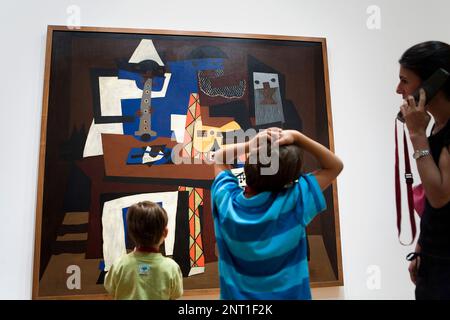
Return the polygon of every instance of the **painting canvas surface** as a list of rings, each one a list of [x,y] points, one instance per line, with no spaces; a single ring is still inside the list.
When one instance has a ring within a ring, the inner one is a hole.
[[[317,39],[238,35],[145,31],[85,28],[80,30],[67,30],[62,27],[49,27],[41,144],[42,144],[38,195],[37,226],[34,297],[63,297],[104,294],[103,282],[105,274],[117,258],[133,249],[133,245],[126,232],[126,209],[136,201],[150,200],[161,205],[169,214],[169,234],[160,251],[175,260],[183,270],[185,292],[219,288],[217,254],[211,210],[210,188],[214,177],[214,169],[205,162],[210,154],[227,143],[226,134],[251,129],[262,129],[274,126],[301,131],[329,148],[333,148],[325,40]],[[312,285],[337,285],[342,283],[336,189],[335,185],[325,192],[327,211],[319,216],[308,228],[310,270]],[[236,168],[234,172],[243,187],[246,181],[242,169]],[[317,164],[306,156],[305,171],[315,168]],[[172,151],[177,149],[183,163],[174,163]],[[79,272],[79,282],[74,281]]]

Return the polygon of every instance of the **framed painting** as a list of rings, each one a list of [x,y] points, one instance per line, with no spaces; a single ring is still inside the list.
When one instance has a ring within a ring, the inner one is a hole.
[[[48,26],[42,117],[36,221],[33,299],[107,298],[103,285],[105,274],[117,258],[133,249],[133,243],[127,234],[126,221],[127,208],[137,201],[150,200],[164,207],[169,217],[169,234],[160,251],[171,258],[180,265],[184,279],[185,296],[218,294],[219,282],[210,190],[214,175],[213,167],[206,162],[208,154],[227,143],[226,135],[241,130],[268,128],[275,125],[285,129],[296,129],[334,150],[327,58],[326,40],[322,38],[152,30],[95,28],[88,27],[72,30],[58,26]],[[335,182],[325,193],[327,209],[307,227],[311,287],[343,285],[339,227],[337,187]],[[305,172],[314,169],[316,164],[312,158],[305,155]],[[176,148],[183,162],[177,162],[170,156]],[[232,171],[246,184],[241,169]]]

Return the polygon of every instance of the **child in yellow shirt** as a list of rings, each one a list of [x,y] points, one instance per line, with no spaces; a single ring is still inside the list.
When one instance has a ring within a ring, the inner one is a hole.
[[[183,292],[183,280],[181,271],[179,265],[173,260],[162,255],[159,251],[160,246],[166,237],[168,232],[167,226],[168,218],[166,211],[158,205],[149,201],[144,201],[133,205],[128,209],[127,216],[128,233],[136,246],[133,252],[123,256],[112,265],[106,276],[104,285],[106,290],[116,299],[155,300],[161,300],[176,299],[182,296]]]

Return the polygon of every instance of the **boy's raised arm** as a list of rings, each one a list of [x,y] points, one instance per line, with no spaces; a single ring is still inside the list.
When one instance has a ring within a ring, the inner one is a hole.
[[[324,146],[301,133],[295,130],[283,130],[278,141],[279,145],[291,144],[295,144],[313,155],[318,161],[321,167],[321,168],[313,173],[317,180],[322,190],[325,190],[336,178],[343,169],[343,163],[336,155]]]
[[[249,148],[249,142],[239,143],[235,144],[225,145],[214,154],[214,172],[216,177],[220,172],[226,170],[230,170],[234,160],[242,154],[248,152]]]

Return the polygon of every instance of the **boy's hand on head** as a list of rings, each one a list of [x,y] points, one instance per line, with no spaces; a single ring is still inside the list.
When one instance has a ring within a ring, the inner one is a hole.
[[[271,141],[273,143],[279,140],[283,131],[281,128],[273,127],[268,129],[267,130],[269,137],[270,135]]]
[[[279,135],[278,143],[280,146],[285,145],[289,145],[294,143],[295,141],[295,135],[297,132],[293,130],[282,130],[280,134]]]
[[[279,140],[282,130],[282,129],[274,127],[273,128],[269,128],[261,131],[256,135],[249,141],[249,150],[250,152],[258,150],[258,149],[262,144],[269,143],[274,143],[274,142]]]

